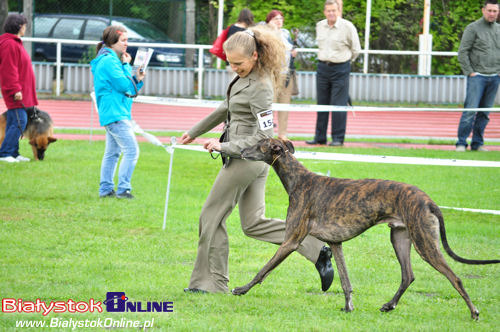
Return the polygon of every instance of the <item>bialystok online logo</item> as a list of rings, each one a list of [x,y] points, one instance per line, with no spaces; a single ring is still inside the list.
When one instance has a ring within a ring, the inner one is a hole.
[[[125,296],[125,292],[107,292],[106,300],[102,302],[91,299],[87,302],[83,301],[77,302],[70,299],[66,301],[51,301],[48,304],[38,299],[34,301],[25,301],[21,299],[6,298],[2,299],[2,313],[41,313],[45,316],[52,312],[55,313],[70,313],[103,312],[102,304],[105,304],[107,312],[173,312],[173,302],[136,302],[128,301],[128,297]]]
[[[135,302],[129,301],[124,292],[108,292],[106,300],[103,302],[106,307],[106,312],[173,312],[173,302],[146,302],[146,305],[142,302]]]

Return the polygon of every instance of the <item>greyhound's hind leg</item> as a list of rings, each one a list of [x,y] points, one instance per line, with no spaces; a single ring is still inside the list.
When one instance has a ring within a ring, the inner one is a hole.
[[[471,313],[471,318],[477,320],[479,317],[479,312],[470,299],[463,285],[461,280],[452,270],[448,265],[442,253],[439,248],[439,232],[425,232],[424,236],[418,236],[421,238],[426,240],[425,243],[414,242],[415,249],[419,253],[421,257],[438,271],[445,275],[454,287],[464,299]],[[420,229],[415,230],[420,232]]]
[[[411,265],[410,257],[411,247],[411,241],[407,229],[404,227],[395,227],[391,229],[391,242],[395,251],[396,255],[401,267],[401,273],[402,277],[400,287],[392,299],[381,307],[381,311],[385,312],[393,310],[396,306],[400,298],[409,286],[414,281],[414,277]]]
[[[349,279],[344,257],[342,249],[342,243],[329,243],[330,248],[331,247],[332,251],[338,271],[345,297],[345,306],[342,310],[349,312],[353,311],[354,308],[352,302],[352,288]]]

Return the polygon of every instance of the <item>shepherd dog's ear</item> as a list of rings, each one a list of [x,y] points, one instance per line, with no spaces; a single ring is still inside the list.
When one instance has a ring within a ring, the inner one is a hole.
[[[291,141],[289,140],[285,140],[283,141],[289,152],[293,154],[295,152],[294,147]]]
[[[49,144],[57,141],[57,138],[56,138],[49,136],[48,139]]]

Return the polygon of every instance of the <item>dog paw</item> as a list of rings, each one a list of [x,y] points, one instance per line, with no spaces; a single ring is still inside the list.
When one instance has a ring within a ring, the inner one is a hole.
[[[380,311],[384,312],[388,312],[394,309],[395,309],[395,305],[394,305],[389,302],[389,303],[384,304],[380,309]]]
[[[238,287],[240,288],[236,288],[231,291],[232,294],[235,295],[243,295],[247,293],[247,289],[246,291],[245,287]]]

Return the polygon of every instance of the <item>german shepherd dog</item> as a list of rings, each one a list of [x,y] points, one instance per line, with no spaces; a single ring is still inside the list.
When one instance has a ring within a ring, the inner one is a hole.
[[[25,136],[29,139],[29,143],[32,147],[34,158],[36,160],[43,160],[49,144],[58,140],[53,135],[53,122],[49,114],[35,107],[30,107],[26,108],[27,116],[27,124],[23,134]],[[0,146],[5,138],[6,122],[6,112],[0,114]]]
[[[402,279],[399,289],[391,300],[382,306],[380,310],[386,312],[394,309],[403,293],[414,280],[410,259],[410,249],[412,244],[420,256],[433,267],[447,278],[464,299],[470,310],[472,319],[478,319],[479,312],[471,301],[460,280],[447,264],[439,248],[440,237],[444,249],[454,260],[467,264],[489,264],[500,263],[500,260],[476,260],[463,258],[455,254],[448,245],[442,213],[439,208],[426,193],[412,185],[393,181],[373,179],[354,180],[321,176],[309,171],[293,156],[294,148],[291,142],[277,139],[263,139],[254,146],[242,150],[242,157],[248,160],[263,161],[273,167],[289,195],[289,204],[286,221],[286,228],[284,241],[270,260],[247,285],[231,290],[234,295],[242,295],[248,292],[255,284],[259,283],[279,264],[294,251],[308,234],[328,243],[331,247],[338,270],[345,297],[345,312],[353,311],[351,295],[352,291],[342,250],[342,243],[355,237],[377,224],[387,223],[391,229],[391,241],[401,267]]]

